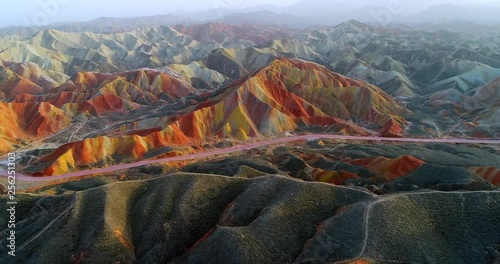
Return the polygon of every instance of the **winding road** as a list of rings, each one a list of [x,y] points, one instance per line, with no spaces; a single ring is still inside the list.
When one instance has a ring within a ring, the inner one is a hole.
[[[222,155],[261,147],[289,142],[306,140],[331,139],[335,140],[356,141],[396,142],[409,143],[440,143],[463,144],[477,144],[500,145],[500,140],[494,140],[442,139],[403,138],[389,138],[370,136],[350,136],[334,135],[313,134],[309,135],[305,135],[293,136],[269,140],[221,149],[203,152],[182,156],[159,159],[145,160],[137,162],[112,166],[108,167],[69,173],[61,175],[42,177],[34,177],[16,173],[16,180],[32,182],[38,182],[68,179],[112,172],[129,169],[152,164],[183,161],[211,157],[217,155]],[[8,173],[4,170],[0,170],[0,177],[6,178]]]

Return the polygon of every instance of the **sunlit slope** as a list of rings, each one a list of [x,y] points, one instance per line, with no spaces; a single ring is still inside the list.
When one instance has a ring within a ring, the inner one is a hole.
[[[160,101],[173,101],[198,92],[192,86],[170,73],[156,70],[141,69],[143,70],[114,73],[116,74],[108,74],[92,72],[82,72],[75,75],[71,80],[47,93],[41,94],[40,95],[27,93],[18,94],[14,99],[15,102],[48,102],[66,111],[76,114],[82,113],[88,115],[99,115],[123,112],[139,108],[143,105],[147,105]]]
[[[59,84],[51,78],[47,77],[45,72],[37,65],[33,63],[17,63],[0,60],[0,99],[10,98],[22,93],[34,94],[38,94],[46,92],[51,89],[57,87]]]
[[[500,187],[500,168],[496,167],[472,167],[467,169],[471,170],[470,171],[478,175],[489,182],[498,187]]]
[[[97,34],[88,32],[78,33],[70,33],[54,30],[41,31],[32,38],[25,40],[13,40],[8,42],[9,49],[0,54],[0,59],[16,61],[31,62],[41,65],[45,65],[49,70],[65,74],[69,77],[80,71],[116,72],[127,69],[145,67],[159,67],[176,62],[185,62],[200,58],[211,50],[221,46],[217,43],[201,44],[188,36],[166,27],[136,29],[130,32],[120,33]]]
[[[354,135],[367,135],[371,133],[349,120],[357,119],[367,122],[371,122],[381,127],[390,120],[402,126],[406,123],[402,115],[408,112],[377,87],[332,73],[325,68],[313,63],[289,59],[278,59],[251,75],[231,84],[226,88],[216,93],[204,102],[189,109],[175,119],[165,124],[157,124],[157,129],[137,131],[132,135],[110,138],[104,137],[92,138],[66,145],[38,161],[45,167],[40,171],[42,175],[59,174],[85,166],[97,166],[103,162],[106,164],[140,159],[150,151],[167,146],[199,143],[214,138],[232,138],[244,140],[254,137],[270,136],[281,136],[288,132],[313,128]],[[313,100],[319,96],[324,98],[321,100]]]
[[[82,72],[77,74],[70,80],[61,85],[47,77],[43,73],[34,63],[5,63],[0,68],[0,77],[4,78],[0,85],[1,90],[0,115],[2,122],[0,129],[0,154],[18,149],[35,140],[37,144],[30,147],[35,147],[54,135],[78,124],[83,127],[87,119],[107,116],[120,115],[153,104],[160,104],[173,103],[189,95],[196,94],[197,90],[184,81],[174,72],[170,70],[155,70],[145,69],[109,74],[93,72]],[[66,142],[67,138],[62,138],[50,142],[59,143]]]
[[[414,171],[424,164],[425,162],[414,157],[410,156],[402,156],[394,159],[390,159],[383,157],[372,158],[356,160],[351,162],[351,164],[366,167],[366,168],[387,180],[393,180],[403,176],[405,176]]]
[[[0,117],[2,125],[0,127],[0,155],[19,148],[36,139],[41,139],[54,134],[69,126],[72,115],[67,113],[48,103],[8,103],[0,102]]]
[[[202,89],[214,89],[229,81],[228,77],[214,70],[208,68],[201,62],[193,62],[188,64],[175,64],[169,65],[169,67],[179,73],[186,82],[190,84],[194,87]]]
[[[276,37],[290,37],[294,36],[294,31],[286,28],[267,26],[234,26],[217,23],[211,23],[206,25],[182,26],[176,27],[180,32],[173,28],[164,26],[138,28],[127,32],[111,33],[99,33],[83,32],[73,33],[50,29],[41,31],[25,39],[10,37],[0,37],[0,45],[7,47],[0,55],[0,60],[22,62],[33,62],[46,70],[50,77],[62,83],[78,72],[86,71],[117,72],[144,67],[158,68],[175,63],[188,63],[202,59],[215,49],[222,48],[246,48],[269,41]],[[205,35],[204,30],[209,30]]]

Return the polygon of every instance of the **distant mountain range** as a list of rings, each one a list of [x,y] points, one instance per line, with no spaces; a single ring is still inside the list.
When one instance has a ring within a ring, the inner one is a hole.
[[[403,18],[398,18],[397,21],[416,24],[421,23],[455,21],[466,21],[484,24],[500,24],[500,6],[487,4],[465,4],[461,5],[448,3],[450,4],[446,4],[433,6],[419,13]]]
[[[500,25],[500,5],[491,3],[487,4],[448,4],[432,5],[428,8],[421,8],[426,5],[405,2],[393,7],[387,5],[386,1],[379,0],[370,2],[370,6],[366,6],[365,1],[351,1],[341,0],[333,1],[316,0],[312,1],[301,1],[289,7],[278,7],[270,5],[241,9],[215,9],[195,12],[179,11],[173,14],[127,18],[118,18],[104,17],[85,22],[76,22],[58,23],[40,27],[23,27],[17,26],[0,28],[0,35],[9,35],[16,34],[24,36],[30,36],[41,30],[54,29],[69,32],[82,32],[86,31],[99,33],[118,32],[124,32],[140,27],[152,27],[164,25],[176,25],[181,24],[186,25],[213,22],[221,22],[231,24],[270,24],[287,26],[293,28],[306,28],[326,26],[333,26],[349,20],[356,20],[376,26],[387,26],[393,24],[404,24],[421,29],[429,29],[425,26],[419,27],[420,24],[426,25],[433,24],[432,30],[449,29],[446,23],[460,21],[476,23],[482,25]],[[454,30],[460,30],[459,26]]]

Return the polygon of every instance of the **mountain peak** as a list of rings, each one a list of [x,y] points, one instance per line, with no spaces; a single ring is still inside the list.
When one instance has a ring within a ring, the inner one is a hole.
[[[369,30],[372,30],[372,27],[367,24],[365,24],[356,20],[350,20],[346,22],[344,22],[332,28],[337,29],[341,29],[345,31],[355,32],[358,33],[365,32]]]

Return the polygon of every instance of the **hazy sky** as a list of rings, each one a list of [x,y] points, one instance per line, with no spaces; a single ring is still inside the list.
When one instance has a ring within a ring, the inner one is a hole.
[[[0,26],[33,24],[33,21],[43,22],[47,21],[51,23],[63,21],[75,21],[88,20],[104,16],[119,17],[165,14],[179,10],[202,10],[211,9],[219,7],[236,8],[244,8],[254,6],[271,4],[279,6],[284,6],[291,5],[299,0],[276,0],[272,1],[268,0],[181,0],[166,1],[152,0],[13,0],[3,4],[0,13]]]
[[[36,24],[41,25],[64,21],[84,21],[93,19],[104,16],[119,17],[124,17],[165,14],[179,10],[202,10],[225,7],[228,8],[244,8],[254,6],[270,4],[280,6],[285,6],[292,5],[300,0],[190,0],[174,0],[170,1],[148,0],[38,0],[13,0],[3,4],[0,13],[0,26],[19,25],[31,25]],[[416,3],[421,4],[441,3],[450,2],[456,3],[473,2],[490,2],[493,0],[418,0],[395,0],[403,2],[407,1],[413,5]],[[347,1],[351,3],[355,2],[370,5],[375,2],[389,2],[394,0],[335,0],[330,0],[329,3]]]

